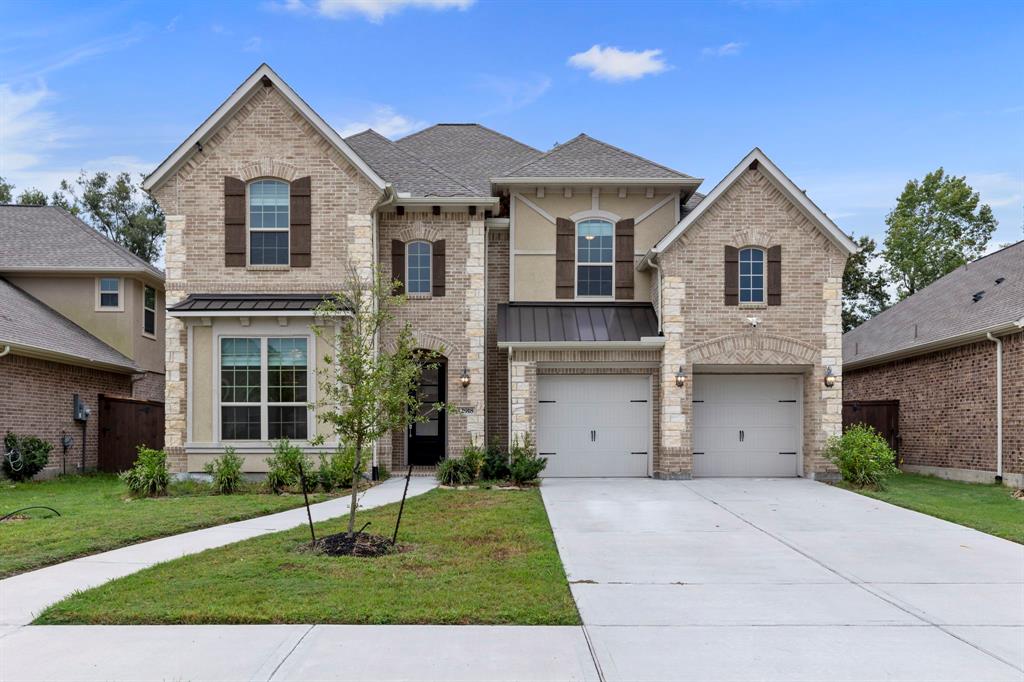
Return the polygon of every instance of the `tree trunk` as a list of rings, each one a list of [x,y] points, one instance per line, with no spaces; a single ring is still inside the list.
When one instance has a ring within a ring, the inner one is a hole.
[[[352,490],[351,492],[350,511],[348,521],[348,529],[347,533],[350,538],[354,536],[356,510],[357,506],[357,497],[359,481],[359,472],[361,463],[363,439],[360,436],[356,441],[356,447],[353,466]]]

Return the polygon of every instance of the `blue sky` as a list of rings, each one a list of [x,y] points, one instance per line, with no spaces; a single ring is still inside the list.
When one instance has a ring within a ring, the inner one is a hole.
[[[370,125],[394,138],[435,122],[480,122],[543,149],[583,132],[704,179],[706,192],[753,146],[759,146],[849,233],[883,235],[885,217],[906,181],[940,166],[969,179],[1001,221],[994,242],[1024,238],[1024,5],[1013,3],[837,3],[757,1],[718,3],[515,3],[462,0],[276,0],[263,3],[155,3],[7,2],[0,32],[0,174],[22,188],[33,185],[48,191],[83,168],[149,172],[264,60],[334,126],[345,133]]]

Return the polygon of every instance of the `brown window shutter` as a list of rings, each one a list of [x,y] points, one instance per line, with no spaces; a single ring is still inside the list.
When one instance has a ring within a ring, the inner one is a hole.
[[[432,266],[431,270],[432,280],[432,295],[435,297],[443,297],[445,293],[446,269],[446,240],[439,240],[432,243]]]
[[[564,218],[556,218],[556,298],[563,299],[573,299],[575,295],[575,222]]]
[[[781,305],[781,245],[771,246],[767,251],[767,304],[770,306],[776,306]]]
[[[614,266],[615,294],[616,299],[630,300],[634,299],[634,219],[624,219],[616,222],[614,235],[615,245],[615,262]]]
[[[724,267],[724,304],[727,306],[737,306],[739,302],[738,289],[739,282],[738,265],[738,248],[730,246],[725,246]]]
[[[225,176],[224,181],[225,267],[244,267],[246,263],[246,218],[245,183],[237,178]]]
[[[294,180],[290,186],[290,232],[289,236],[290,252],[290,266],[295,267],[311,267],[311,178],[307,176]]]
[[[398,282],[394,290],[394,294],[402,294],[405,290],[405,242],[392,239],[391,246],[392,279]]]

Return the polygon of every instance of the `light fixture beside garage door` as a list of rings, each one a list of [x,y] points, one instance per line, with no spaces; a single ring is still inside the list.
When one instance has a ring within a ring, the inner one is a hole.
[[[675,385],[680,388],[684,386],[686,378],[686,375],[681,364],[675,374]]]
[[[834,387],[836,381],[836,377],[831,366],[828,366],[826,370],[824,378],[824,385],[828,388]]]

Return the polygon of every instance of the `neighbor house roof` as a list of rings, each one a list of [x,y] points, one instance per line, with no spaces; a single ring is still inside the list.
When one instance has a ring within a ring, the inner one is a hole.
[[[956,346],[985,338],[987,331],[996,334],[1024,328],[1024,240],[960,267],[843,335],[843,363],[846,368],[864,366]]]
[[[573,179],[580,180],[603,179],[633,179],[643,181],[690,181],[682,184],[700,183],[697,179],[583,134],[517,166],[510,166],[492,178],[495,182],[526,181],[537,179]]]
[[[514,344],[586,343],[606,342],[635,344],[658,336],[658,322],[651,303],[574,303],[521,303],[499,304],[498,309],[498,331],[497,336],[499,347]]]
[[[405,194],[415,197],[471,197],[476,195],[478,188],[471,188],[409,152],[375,131],[368,130],[349,137],[344,140],[376,171],[387,181],[391,183],[400,196]],[[491,195],[488,189],[484,196]]]
[[[33,297],[4,279],[0,277],[0,348],[9,345],[16,353],[78,364],[97,365],[119,371],[136,372],[142,371],[130,359]]]
[[[491,196],[490,178],[500,175],[506,170],[541,156],[542,152],[512,138],[475,123],[461,124],[448,123],[435,125],[400,139],[395,144],[470,187],[480,196]]]
[[[159,270],[59,207],[41,206],[0,205],[0,272],[36,271],[121,272],[138,272],[163,282],[164,274]]]

